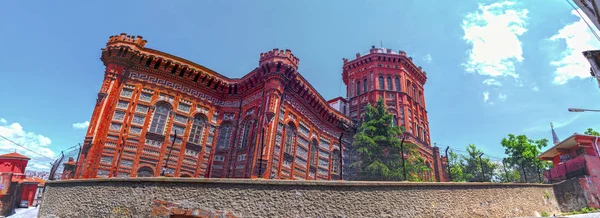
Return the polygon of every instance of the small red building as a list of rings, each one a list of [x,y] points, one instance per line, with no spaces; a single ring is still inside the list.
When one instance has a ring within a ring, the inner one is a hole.
[[[19,204],[18,207],[23,207],[27,206],[28,207],[33,206],[36,199],[36,194],[38,189],[39,181],[33,178],[26,178],[24,179],[19,181],[18,183],[20,187],[19,189],[20,195],[20,199],[18,200]]]
[[[12,180],[17,182],[25,178],[25,169],[30,158],[15,152],[11,153],[0,155],[0,172],[11,172],[13,175]]]
[[[27,178],[25,172],[28,162],[30,158],[15,152],[0,155],[0,174],[2,174],[2,179],[0,179],[0,191],[2,206],[0,209],[2,214],[8,213],[15,207],[26,207],[33,206],[36,199],[36,194],[38,191],[38,186],[43,180],[36,178]]]
[[[61,176],[61,180],[66,180],[74,178],[75,168],[76,168],[76,164],[75,160],[71,157],[69,157],[68,161],[63,164],[64,168],[63,167],[63,172]]]
[[[543,160],[552,161],[554,167],[544,172],[544,176],[549,183],[555,183],[555,192],[562,192],[556,196],[562,197],[567,196],[570,205],[580,205],[576,207],[570,208],[568,210],[576,210],[586,206],[600,208],[600,168],[599,147],[600,137],[596,136],[580,134],[574,134],[566,139],[559,142],[554,132],[555,145],[537,157]],[[574,203],[574,201],[582,202],[584,203]],[[562,193],[563,189],[565,193]]]

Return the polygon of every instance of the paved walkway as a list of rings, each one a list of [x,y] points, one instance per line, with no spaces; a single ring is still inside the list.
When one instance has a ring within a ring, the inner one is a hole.
[[[39,207],[30,207],[28,208],[17,208],[15,209],[15,213],[7,217],[10,218],[33,218],[38,216],[38,213]]]
[[[575,218],[599,218],[600,216],[600,212],[597,212],[595,213],[580,214],[576,215],[560,216],[562,217]]]

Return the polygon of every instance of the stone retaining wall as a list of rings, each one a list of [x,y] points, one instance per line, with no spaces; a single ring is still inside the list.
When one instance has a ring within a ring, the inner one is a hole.
[[[507,217],[532,216],[545,212],[552,214],[559,211],[551,185],[531,184],[457,183],[362,182],[254,180],[213,179],[159,178],[133,178],[123,179],[104,179],[76,180],[47,182],[44,200],[39,212],[39,217],[166,217],[179,214],[195,215],[201,217]]]

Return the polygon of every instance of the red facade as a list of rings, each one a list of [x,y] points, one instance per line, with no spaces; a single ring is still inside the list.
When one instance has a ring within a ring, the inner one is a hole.
[[[350,119],[361,120],[368,104],[375,105],[379,98],[383,98],[388,111],[395,116],[395,124],[405,128],[404,138],[409,142],[418,145],[420,154],[426,159],[425,164],[432,170],[423,176],[424,181],[445,181],[446,177],[438,147],[431,147],[429,124],[424,95],[424,85],[427,79],[426,72],[412,62],[412,58],[408,57],[404,51],[395,52],[390,49],[377,48],[373,46],[366,55],[356,54],[356,59],[352,60],[344,59],[343,72],[343,80],[347,87],[347,93]]]
[[[600,137],[589,135],[575,134],[560,142],[557,141],[553,147],[542,153],[539,157],[541,160],[552,161],[554,167],[544,173],[548,180],[557,181],[566,179],[567,175],[574,172],[579,172],[584,168],[596,177],[600,177],[600,164],[598,143],[600,142]]]
[[[579,185],[578,193],[583,193],[583,197],[589,207],[600,208],[600,145],[600,136],[578,134],[574,134],[564,140],[559,142],[555,135],[555,145],[537,157],[543,160],[552,161],[554,167],[544,172],[544,176],[547,182],[556,184],[566,180],[576,180]]]
[[[332,108],[328,104],[297,71],[299,60],[288,50],[274,50],[261,54],[257,67],[241,78],[228,78],[200,65],[172,55],[145,47],[146,41],[139,36],[135,37],[122,34],[110,38],[102,53],[101,59],[106,67],[104,80],[101,86],[80,157],[75,170],[75,178],[157,176],[243,178],[316,179],[340,179],[342,150],[348,144],[347,140],[340,145],[340,135],[350,130],[351,120],[345,115]],[[348,133],[343,137],[347,138],[352,135]]]
[[[7,195],[12,196],[9,201],[14,201],[12,202],[3,202],[0,205],[0,212],[5,213],[7,209],[11,209],[6,206],[14,207],[19,205],[15,205],[12,203],[19,203],[22,201],[27,201],[27,206],[32,206],[36,200],[35,196],[39,184],[43,184],[45,182],[38,178],[26,178],[25,171],[30,158],[15,152],[0,155],[0,173],[3,173],[3,178],[0,179],[0,195]],[[10,175],[10,180],[6,180],[4,179]]]
[[[12,172],[12,181],[15,182],[25,179],[26,175],[25,174],[25,170],[30,159],[30,158],[15,152],[11,153],[0,155],[0,172]]]

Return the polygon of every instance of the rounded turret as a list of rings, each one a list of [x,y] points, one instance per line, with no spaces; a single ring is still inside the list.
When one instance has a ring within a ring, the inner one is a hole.
[[[147,40],[144,40],[142,36],[132,36],[126,34],[126,33],[122,33],[119,35],[110,36],[108,42],[107,41],[107,46],[113,44],[121,43],[125,43],[134,44],[135,45],[143,48],[147,42]]]
[[[271,51],[265,52],[267,53],[262,53],[260,54],[259,65],[263,65],[264,63],[271,62],[275,63],[278,62],[282,62],[283,64],[287,64],[292,66],[296,69],[298,68],[299,60],[299,59],[295,57],[289,49],[284,50],[280,50],[276,48]]]

